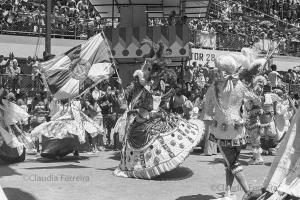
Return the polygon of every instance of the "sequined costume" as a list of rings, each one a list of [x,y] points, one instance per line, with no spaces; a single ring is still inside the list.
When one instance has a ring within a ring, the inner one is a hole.
[[[135,83],[127,92],[127,99],[130,104],[130,110],[127,112],[125,132],[123,148],[121,154],[121,162],[118,168],[114,171],[114,175],[122,177],[126,177],[146,179],[151,179],[161,174],[174,169],[182,163],[188,156],[190,151],[200,140],[202,132],[197,125],[190,123],[178,116],[172,115],[158,109],[159,102],[155,102],[161,99],[153,96],[146,86],[144,86],[139,83]]]
[[[248,89],[243,85],[241,81],[237,80],[236,79],[234,88],[231,93],[227,93],[222,90],[222,85],[216,82],[211,86],[207,92],[206,96],[205,113],[205,118],[212,118],[213,120],[212,130],[211,131],[217,139],[229,140],[233,140],[237,142],[243,140],[245,136],[245,122],[241,115],[240,110],[242,103],[243,99],[257,99],[256,95],[248,91]]]
[[[246,102],[245,103],[245,107],[247,111],[247,124],[246,122],[247,133],[249,137],[249,143],[251,144],[252,148],[253,157],[250,159],[249,164],[263,164],[263,159],[261,155],[262,151],[261,146],[261,136],[265,127],[266,126],[260,123],[260,118],[263,113],[262,104],[260,101],[255,101],[257,102],[252,101],[248,101]]]
[[[91,119],[87,116],[81,111],[81,105],[79,101],[73,101],[61,111],[60,109],[58,114],[52,117],[53,121],[43,123],[32,130],[31,134],[32,138],[39,138],[42,143],[42,151],[41,156],[48,158],[60,158],[68,154],[73,152],[78,149],[79,144],[85,143],[85,133],[88,132],[93,138],[99,134],[103,134],[103,129]]]
[[[249,160],[248,164],[253,165],[262,165],[263,163],[263,159],[261,155],[262,151],[261,144],[261,138],[264,134],[265,132],[271,128],[270,123],[265,123],[266,113],[264,112],[264,108],[267,108],[268,102],[269,104],[270,98],[269,100],[270,95],[265,95],[264,92],[264,87],[266,90],[267,86],[266,88],[267,81],[265,77],[261,76],[256,76],[253,80],[251,86],[252,86],[255,93],[259,96],[260,100],[260,101],[253,102],[255,101],[245,101],[245,107],[247,111],[248,114],[247,119],[247,124],[246,124],[248,136],[249,136],[249,141],[252,147],[252,151],[253,155],[251,159]]]

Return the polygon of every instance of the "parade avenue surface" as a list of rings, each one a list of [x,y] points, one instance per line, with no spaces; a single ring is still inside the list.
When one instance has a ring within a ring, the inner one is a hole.
[[[0,183],[8,200],[150,200],[154,199],[163,200],[205,200],[219,198],[224,191],[225,183],[223,160],[220,154],[213,156],[205,156],[196,152],[191,154],[183,164],[176,169],[153,180],[146,180],[127,178],[122,178],[113,176],[112,172],[119,163],[119,152],[108,151],[91,154],[81,154],[81,159],[77,160],[70,156],[65,157],[60,161],[53,161],[39,158],[35,156],[28,156],[25,162],[6,166],[0,166]],[[251,189],[257,189],[261,187],[264,178],[267,174],[270,168],[271,163],[274,157],[268,156],[264,156],[265,163],[264,165],[244,166],[246,175]],[[243,150],[241,156],[241,164],[246,165],[251,155],[250,151]],[[233,188],[238,199],[242,199],[243,191],[235,180]]]

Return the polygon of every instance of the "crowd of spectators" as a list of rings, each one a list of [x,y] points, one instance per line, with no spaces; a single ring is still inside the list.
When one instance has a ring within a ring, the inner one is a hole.
[[[38,58],[29,56],[24,63],[22,59],[21,64],[15,56],[12,51],[8,56],[0,55],[0,85],[7,89],[15,94],[19,94],[25,91],[31,91],[31,93],[42,91],[44,90],[43,82],[42,79],[41,74],[39,70],[39,62],[49,60],[53,55],[50,56],[44,53],[43,59]]]
[[[266,12],[262,9],[266,6],[254,6],[264,4],[272,1],[259,1],[252,3],[256,1],[233,1],[214,1],[210,9],[208,18],[188,18],[185,16],[180,16],[173,12],[171,14],[168,18],[149,18],[149,26],[164,26],[184,24],[188,25],[191,31],[191,41],[196,47],[207,48],[207,46],[203,46],[203,43],[199,44],[199,37],[196,36],[200,32],[207,35],[208,34],[216,38],[216,48],[230,50],[238,51],[245,47],[251,46],[268,41],[264,47],[259,46],[258,49],[263,51],[265,54],[269,46],[274,47],[278,47],[277,53],[287,55],[300,56],[300,20],[295,16],[298,16],[298,11],[291,17],[282,18],[278,16],[271,5],[270,11]],[[292,5],[297,5],[300,13],[300,7],[298,2],[286,1]],[[287,16],[285,13],[283,16]]]
[[[190,27],[192,34],[191,41],[197,47],[206,47],[198,44],[197,32],[201,31],[216,37],[216,49],[239,50],[244,47],[252,46],[264,40],[269,40],[268,44],[260,50],[267,51],[269,46],[274,47],[278,45],[278,53],[286,55],[300,56],[300,17],[300,5],[298,0],[256,0],[252,1],[248,0],[222,0],[212,2],[208,12],[208,18],[204,19],[195,18],[193,19],[182,16],[173,10],[167,18],[148,18],[148,26],[166,26],[182,24],[186,24]],[[88,38],[111,24],[107,19],[101,18],[100,14],[91,6],[89,0],[54,0],[52,3],[52,13],[51,20],[52,34],[57,37],[84,39]],[[0,33],[35,34],[45,33],[45,4],[44,0],[0,0]]]
[[[217,75],[217,71],[207,65],[201,65],[194,62],[189,66],[187,66],[183,69],[177,69],[178,77],[183,77],[178,79],[179,87],[178,94],[184,96],[183,99],[190,100],[194,105],[195,103],[201,112],[203,104],[205,100],[205,95],[208,88],[213,82]],[[271,65],[268,70],[265,71],[264,75],[269,82],[273,89],[279,88],[284,91],[288,91],[290,98],[295,100],[295,106],[299,106],[298,101],[300,100],[299,95],[300,95],[299,91],[300,77],[300,69],[298,68],[291,69],[286,72],[278,71],[276,65]],[[184,101],[181,106],[185,106]]]
[[[260,42],[268,40],[269,42],[266,46],[278,47],[278,53],[288,55],[299,56],[300,31],[300,20],[297,15],[300,15],[300,7],[298,1],[282,1],[278,0],[260,1],[261,0],[252,1],[246,0],[234,1],[228,0],[230,1],[216,1],[212,4],[208,19],[193,19],[189,20],[190,29],[196,34],[197,30],[207,34],[216,35],[216,46],[221,49],[238,50],[246,46],[252,46]],[[289,9],[294,9],[292,10],[278,10],[278,5],[284,6],[288,5]],[[268,48],[265,47],[260,49],[267,52]],[[287,14],[288,11],[294,14]],[[192,38],[196,38],[194,34]]]
[[[51,26],[53,35],[72,36],[76,36],[82,39],[90,37],[103,28],[108,23],[103,19],[101,19],[100,15],[92,8],[87,0],[56,0],[52,1],[52,5]],[[0,0],[0,31],[3,33],[11,33],[36,34],[45,33],[45,4],[44,0],[37,1],[29,0],[21,0],[17,1],[7,0]]]

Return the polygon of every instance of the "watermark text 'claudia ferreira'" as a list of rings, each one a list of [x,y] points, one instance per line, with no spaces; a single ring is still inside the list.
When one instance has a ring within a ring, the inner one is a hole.
[[[222,192],[226,191],[226,184],[212,184],[214,185],[210,185],[212,186],[210,187],[212,191],[218,192]],[[243,188],[239,185],[234,185],[231,187],[231,191],[234,192],[244,191],[243,190]],[[258,190],[262,189],[262,186],[260,185],[253,185],[249,184],[250,191],[251,190]]]
[[[24,175],[22,176],[24,181],[31,182],[88,182],[90,181],[90,177],[88,176],[80,175],[54,174],[43,175],[35,174],[27,174],[29,175]]]

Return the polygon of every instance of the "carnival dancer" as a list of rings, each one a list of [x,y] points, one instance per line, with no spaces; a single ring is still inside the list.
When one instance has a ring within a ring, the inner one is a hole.
[[[245,107],[247,111],[247,122],[246,126],[249,139],[252,148],[252,152],[253,156],[252,157],[249,161],[248,164],[253,165],[262,165],[263,163],[263,159],[261,155],[262,151],[261,144],[261,137],[263,133],[264,129],[268,124],[267,125],[261,124],[260,118],[263,113],[263,105],[261,101],[251,101],[251,100],[245,102]],[[252,81],[254,82],[250,85],[253,86],[253,90],[258,97],[263,98],[263,89],[267,82],[266,78],[262,76],[258,76]]]
[[[275,149],[278,143],[277,139],[277,134],[276,127],[274,119],[275,113],[276,103],[281,101],[281,98],[276,94],[272,92],[272,88],[270,84],[268,84],[264,86],[263,105],[262,104],[263,111],[261,115],[260,116],[260,122],[262,127],[263,125],[263,131],[261,141],[262,139],[262,147],[265,153],[271,155],[275,155],[276,153],[276,149]]]
[[[136,81],[126,92],[127,99],[130,104],[127,112],[124,143],[121,153],[121,162],[118,168],[114,171],[114,175],[122,177],[126,177],[146,179],[151,179],[164,173],[172,170],[179,166],[188,156],[193,147],[197,145],[201,137],[203,130],[181,118],[180,116],[176,116],[165,112],[159,108],[161,96],[154,96],[150,88],[151,75],[155,74],[153,68],[153,63],[158,63],[151,60],[146,61],[141,70],[137,70],[134,74]]]
[[[92,144],[93,152],[102,151],[104,151],[105,150],[103,137],[104,133],[103,122],[103,117],[101,111],[101,109],[97,102],[97,96],[95,96],[95,93],[86,93],[84,100],[85,115],[86,113],[88,117],[89,117],[101,128],[102,132],[103,133],[99,134],[95,137],[90,136]]]
[[[20,129],[17,124],[18,123],[23,120],[28,119],[29,115],[21,108],[15,104],[3,98],[5,94],[4,88],[1,87],[0,90],[0,160],[5,161],[3,162],[10,163],[21,162],[25,160],[26,148],[31,150],[34,146],[26,137]]]
[[[231,197],[231,188],[235,177],[247,195],[250,190],[243,172],[243,169],[239,162],[239,157],[241,149],[241,146],[245,144],[245,122],[241,116],[241,111],[240,109],[242,105],[243,99],[246,99],[255,101],[259,101],[258,97],[247,89],[238,78],[239,76],[240,66],[234,56],[229,55],[225,56],[220,56],[216,59],[215,64],[218,69],[218,78],[210,87],[207,92],[206,97],[204,120],[212,120],[213,122],[211,128],[211,140],[217,142],[220,151],[225,161],[226,173],[226,187],[225,198],[230,199]]]
[[[42,149],[41,156],[46,158],[55,159],[59,159],[73,152],[74,156],[78,156],[78,150],[79,144],[85,142],[85,134],[86,130],[92,137],[94,137],[101,133],[102,129],[91,119],[82,112],[81,107],[81,102],[77,100],[73,100],[69,102],[66,100],[62,101],[63,105],[63,110],[57,109],[58,113],[52,115],[52,121],[43,123],[32,130],[31,135],[34,138],[39,138],[42,143]]]

